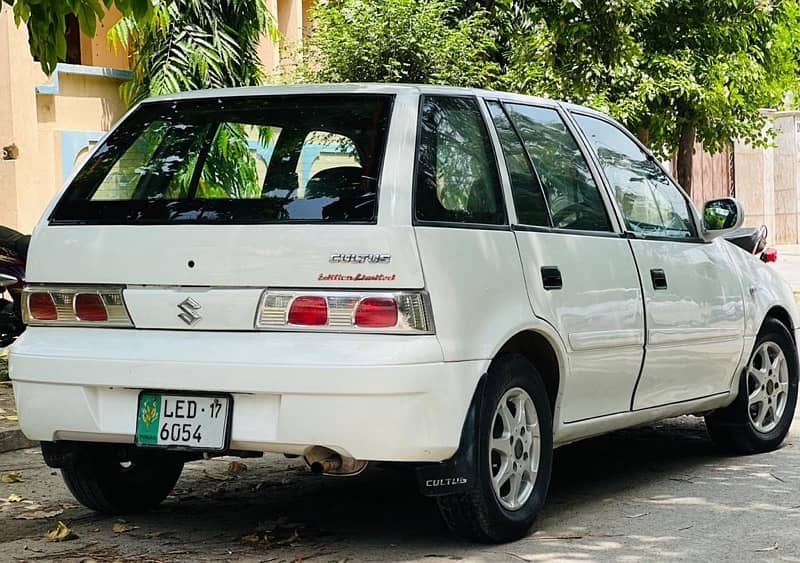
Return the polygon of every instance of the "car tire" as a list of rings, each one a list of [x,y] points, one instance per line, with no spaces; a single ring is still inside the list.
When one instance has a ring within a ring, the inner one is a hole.
[[[111,446],[90,446],[76,456],[73,462],[61,468],[62,476],[69,490],[80,503],[90,509],[107,514],[123,514],[145,511],[156,507],[166,498],[173,488],[183,470],[183,460],[179,457],[167,455],[136,454],[122,456]]]
[[[468,540],[486,543],[500,543],[518,539],[528,534],[545,501],[550,482],[553,454],[552,416],[549,397],[541,377],[535,367],[523,356],[515,354],[497,358],[489,369],[482,405],[477,424],[478,455],[475,487],[468,492],[440,497],[437,501],[443,520],[453,533]],[[524,424],[507,424],[508,414],[517,419],[519,403],[526,405],[523,411]],[[512,475],[504,481],[499,473],[508,466],[512,471]],[[513,495],[515,483],[519,494]],[[503,444],[507,436],[509,441],[508,447]],[[514,467],[525,468],[513,473]]]
[[[745,455],[771,451],[779,447],[785,438],[793,419],[798,396],[798,363],[796,346],[787,328],[780,322],[769,319],[764,324],[755,344],[747,365],[739,378],[739,390],[736,400],[729,406],[705,416],[708,431],[713,441],[726,452]]]

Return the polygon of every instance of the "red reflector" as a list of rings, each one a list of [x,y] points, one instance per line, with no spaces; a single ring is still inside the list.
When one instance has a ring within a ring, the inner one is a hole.
[[[772,262],[776,262],[778,257],[778,253],[777,249],[773,248],[768,248],[763,251],[761,258],[764,262],[768,263]]]
[[[387,328],[393,327],[397,325],[398,317],[398,309],[396,301],[391,298],[367,298],[360,302],[355,313],[355,325],[360,327]]]
[[[57,309],[49,293],[43,292],[37,292],[29,294],[28,302],[29,310],[31,317],[37,320],[48,321],[52,321],[57,320]]]
[[[89,321],[100,322],[107,321],[108,317],[107,311],[103,302],[100,296],[96,294],[90,294],[78,294],[75,298],[75,312],[78,319],[82,321]]]
[[[328,310],[326,298],[319,296],[300,296],[295,298],[291,305],[288,316],[288,324],[310,326],[319,326],[326,325],[328,320]]]

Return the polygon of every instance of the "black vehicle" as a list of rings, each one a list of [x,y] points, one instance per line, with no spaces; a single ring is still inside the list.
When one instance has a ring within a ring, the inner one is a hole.
[[[0,348],[8,345],[25,330],[21,314],[21,292],[24,284],[25,272],[25,265],[30,237],[9,228],[0,226]]]

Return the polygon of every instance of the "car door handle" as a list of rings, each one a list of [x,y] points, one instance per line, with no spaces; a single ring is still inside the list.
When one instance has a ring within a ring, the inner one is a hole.
[[[667,281],[666,275],[663,269],[651,269],[650,273],[654,291],[655,290],[666,290],[668,286]]]
[[[563,282],[561,273],[558,267],[554,266],[541,267],[542,283],[545,290],[560,290],[563,286]]]

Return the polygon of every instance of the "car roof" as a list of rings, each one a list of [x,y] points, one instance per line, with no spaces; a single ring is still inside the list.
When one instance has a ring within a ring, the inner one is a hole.
[[[470,95],[493,99],[513,99],[551,106],[560,104],[555,100],[506,92],[472,88],[416,84],[372,83],[341,83],[337,84],[318,84],[274,85],[232,88],[197,90],[148,98],[145,102],[216,98],[297,94],[394,94],[398,95],[409,94],[435,94],[457,96]],[[587,109],[580,106],[572,106],[576,108]]]

